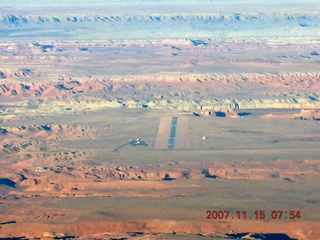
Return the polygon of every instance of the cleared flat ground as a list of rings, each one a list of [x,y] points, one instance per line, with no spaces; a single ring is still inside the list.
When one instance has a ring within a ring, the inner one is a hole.
[[[168,147],[168,141],[170,133],[172,120],[172,117],[161,117],[160,122],[158,128],[157,135],[155,143],[155,149],[167,149]]]
[[[286,119],[261,119],[255,114],[259,114],[260,110],[256,111],[251,111],[249,115],[244,118],[234,119],[215,117],[196,117],[194,116],[178,117],[178,121],[174,149],[184,150],[238,150],[277,149],[316,148],[319,146],[320,134],[317,121],[311,121],[304,122]],[[172,117],[161,117],[155,142],[155,149],[168,149],[168,140],[170,132]],[[270,112],[270,110],[264,110],[261,114]],[[283,123],[287,121],[291,124],[287,126]],[[204,135],[206,139],[201,139]],[[287,112],[285,109],[283,112]]]
[[[191,144],[192,135],[190,133],[189,129],[190,117],[178,117],[177,134],[176,133],[175,145],[174,149],[192,149],[193,147]]]

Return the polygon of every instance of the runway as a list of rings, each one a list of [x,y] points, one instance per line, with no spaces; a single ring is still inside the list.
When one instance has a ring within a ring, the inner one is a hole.
[[[190,124],[191,118],[189,117],[182,116],[181,118],[179,115],[178,120],[178,122],[176,132],[175,140],[174,145],[174,149],[191,149],[191,141],[193,138],[191,133],[190,132]]]
[[[157,132],[157,135],[154,148],[157,149],[167,149],[168,147],[168,138],[170,134],[172,119],[172,117],[170,117],[164,116],[166,117],[161,117]]]
[[[172,120],[170,133],[168,143],[168,149],[172,149],[174,148],[174,144],[176,136],[176,131],[178,122],[178,118],[177,117],[173,117]]]
[[[191,141],[192,137],[190,133],[190,124],[191,118],[183,116],[175,117],[170,117],[164,116],[166,117],[161,117],[158,129],[154,149],[169,149],[171,150],[176,149],[182,150],[180,149],[190,149],[192,144],[191,145]]]

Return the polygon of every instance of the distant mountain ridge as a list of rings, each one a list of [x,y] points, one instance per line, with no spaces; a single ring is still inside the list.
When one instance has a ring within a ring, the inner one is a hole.
[[[145,21],[149,22],[156,21],[172,21],[170,22],[179,21],[183,22],[190,21],[202,21],[206,23],[213,22],[211,23],[228,22],[247,22],[256,23],[265,21],[276,22],[285,22],[290,23],[294,22],[302,26],[319,26],[320,14],[319,12],[305,13],[298,12],[294,13],[275,13],[271,14],[257,13],[244,13],[216,14],[208,14],[204,13],[194,14],[170,14],[134,15],[104,15],[106,16],[96,15],[71,14],[51,15],[42,15],[38,16],[34,15],[0,15],[0,20],[2,24],[10,26],[18,26],[30,23],[46,23],[54,22],[58,23],[69,22],[117,22],[122,21],[126,22],[137,21]]]
[[[0,38],[14,38],[41,39],[47,36],[56,39],[98,39],[157,39],[172,38],[176,39],[195,38],[215,38],[219,39],[230,38],[288,38],[295,37],[320,38],[320,12],[276,12],[271,14],[261,13],[216,13],[210,14],[206,13],[190,14],[112,14],[99,15],[90,13],[86,14],[81,13],[75,14],[65,12],[63,13],[34,15],[36,14],[24,15],[21,14],[17,15],[10,14],[6,15],[0,15],[0,26],[3,30],[0,34]]]

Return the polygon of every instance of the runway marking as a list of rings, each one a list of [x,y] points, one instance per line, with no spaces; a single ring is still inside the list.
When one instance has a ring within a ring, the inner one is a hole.
[[[177,117],[173,117],[172,120],[170,133],[168,143],[168,149],[172,149],[174,148],[174,144],[176,135],[176,131],[178,122],[178,118]]]
[[[180,116],[178,117],[161,117],[158,129],[154,149],[169,149],[171,150],[176,149],[191,149],[192,145],[192,136],[190,128],[191,122],[191,118],[184,116]]]

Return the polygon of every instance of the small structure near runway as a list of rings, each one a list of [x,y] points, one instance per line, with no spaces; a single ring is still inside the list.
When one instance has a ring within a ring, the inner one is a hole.
[[[115,149],[115,152],[117,152],[122,148],[128,145],[135,146],[148,146],[148,142],[146,140],[136,139],[130,139],[128,142],[120,146]]]
[[[204,116],[205,117],[210,117],[227,118],[239,118],[240,116],[236,111],[232,110],[223,110],[215,111],[211,110],[209,111],[193,112],[192,114],[195,116],[200,117]]]
[[[147,141],[139,139],[130,139],[129,142],[130,145],[133,146],[140,146],[138,145],[143,146],[148,146],[148,145]]]

